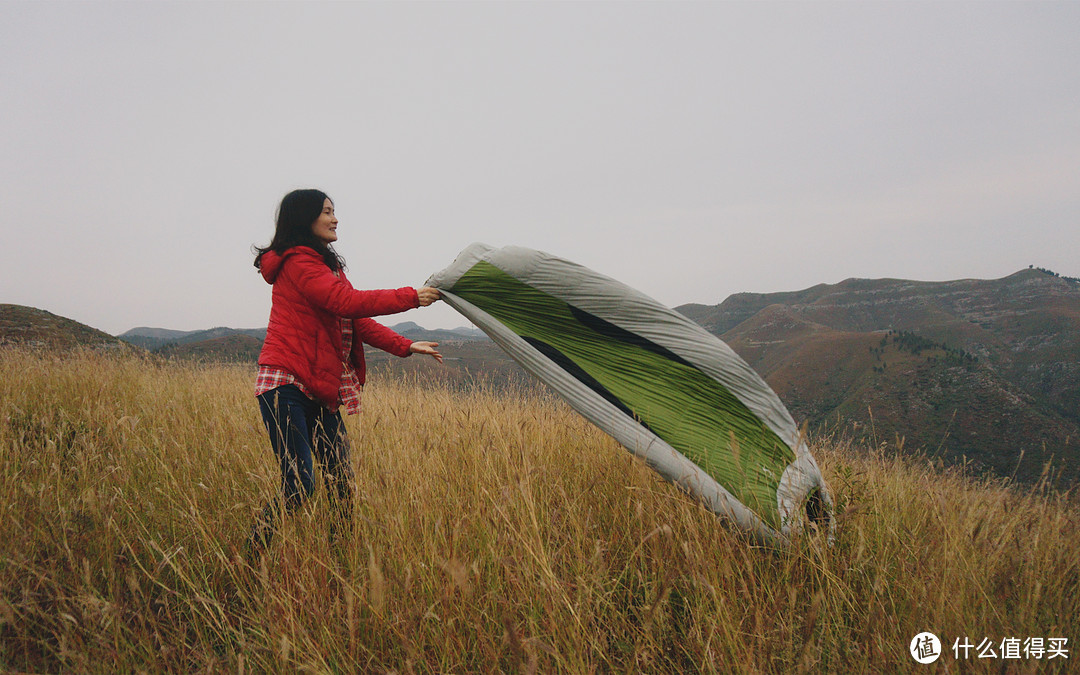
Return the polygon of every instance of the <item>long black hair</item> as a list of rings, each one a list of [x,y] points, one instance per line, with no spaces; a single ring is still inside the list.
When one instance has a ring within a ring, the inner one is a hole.
[[[269,245],[265,247],[253,247],[256,255],[254,266],[260,269],[262,255],[270,250],[279,253],[296,246],[306,246],[312,248],[321,255],[327,266],[334,270],[342,269],[345,265],[343,260],[332,247],[315,236],[312,231],[312,226],[323,211],[325,201],[330,198],[322,191],[315,189],[299,189],[288,193],[282,200],[277,213],[275,233]]]

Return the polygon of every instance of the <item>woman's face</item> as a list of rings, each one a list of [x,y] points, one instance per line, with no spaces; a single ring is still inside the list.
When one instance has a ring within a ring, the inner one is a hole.
[[[316,238],[327,244],[329,244],[337,240],[336,230],[338,222],[334,212],[334,206],[331,200],[327,198],[324,203],[323,210],[312,226],[312,231]]]

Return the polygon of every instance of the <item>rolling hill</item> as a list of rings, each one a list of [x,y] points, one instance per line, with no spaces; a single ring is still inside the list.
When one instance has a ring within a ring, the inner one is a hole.
[[[0,304],[0,346],[14,346],[50,350],[63,350],[77,348],[86,348],[124,351],[132,349],[127,343],[111,335],[76,321],[35,308],[11,304]]]

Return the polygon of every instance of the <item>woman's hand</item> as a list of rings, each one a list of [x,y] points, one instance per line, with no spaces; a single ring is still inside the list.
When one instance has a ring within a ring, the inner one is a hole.
[[[440,291],[438,289],[431,287],[422,287],[417,292],[420,306],[423,307],[431,305],[434,302],[440,299],[441,295]]]
[[[438,345],[438,342],[417,341],[419,342],[413,342],[410,347],[410,353],[413,353],[429,355],[436,359],[439,363],[443,363],[443,356],[435,349]]]

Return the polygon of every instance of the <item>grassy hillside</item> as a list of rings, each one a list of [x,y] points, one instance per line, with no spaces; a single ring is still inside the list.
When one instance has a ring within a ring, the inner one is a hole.
[[[262,564],[247,565],[240,552],[257,507],[276,490],[277,472],[253,403],[251,366],[194,366],[87,354],[64,358],[0,350],[0,523],[0,670],[43,672],[856,672],[931,672],[910,659],[907,644],[921,630],[935,631],[946,645],[934,672],[956,672],[953,639],[1068,638],[1071,659],[966,659],[961,672],[1065,672],[1073,661],[1080,616],[1080,507],[1074,495],[975,479],[836,438],[815,448],[840,507],[835,545],[810,536],[789,552],[757,548],[652,473],[562,404],[535,389],[460,391],[417,378],[375,378],[365,390],[363,418],[349,418],[360,496],[352,537],[335,544],[328,538],[330,511],[321,497],[289,521]]]

